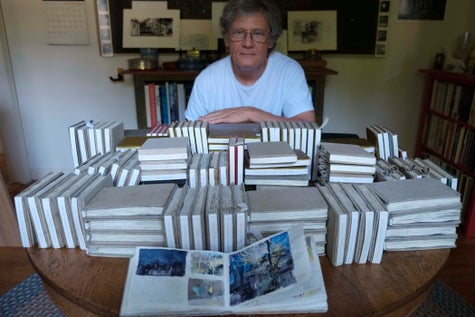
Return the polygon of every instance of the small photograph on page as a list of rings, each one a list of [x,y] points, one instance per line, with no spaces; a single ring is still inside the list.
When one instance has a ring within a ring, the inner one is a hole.
[[[230,305],[236,305],[241,303],[272,292],[279,289],[296,283],[296,279],[294,275],[294,261],[291,250],[288,232],[283,232],[250,247],[246,248],[239,252],[229,255],[230,267]]]
[[[190,257],[190,267],[191,273],[196,274],[213,275],[222,276],[224,269],[223,259],[223,255],[219,253],[209,252],[191,252]]]
[[[223,281],[219,280],[208,280],[204,279],[190,278],[188,281],[188,301],[190,305],[197,305],[195,306],[203,305],[224,306],[224,285]]]
[[[187,251],[167,249],[141,249],[139,253],[139,261],[137,266],[136,275],[162,276],[184,276],[186,271],[186,261]]]

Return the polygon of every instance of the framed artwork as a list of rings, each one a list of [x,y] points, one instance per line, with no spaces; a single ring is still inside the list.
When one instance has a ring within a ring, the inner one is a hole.
[[[110,18],[109,5],[108,0],[96,0],[97,18],[98,23],[99,43],[100,52],[101,56],[105,57],[109,57],[113,56],[112,33],[111,29]]]
[[[444,20],[446,4],[446,0],[400,0],[399,6],[398,19],[413,20]]]
[[[217,44],[217,39],[213,36],[211,20],[181,20],[180,31],[180,50],[190,50],[194,49],[199,50],[216,50],[218,45]]]
[[[337,50],[337,11],[288,11],[288,51],[305,51],[311,49],[315,49],[320,51],[325,50]]]
[[[174,10],[160,11],[143,9],[123,9],[123,48],[172,48],[179,49],[180,25],[180,10]]]

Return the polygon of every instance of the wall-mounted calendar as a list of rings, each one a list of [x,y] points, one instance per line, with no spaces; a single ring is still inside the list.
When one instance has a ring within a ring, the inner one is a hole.
[[[87,22],[86,15],[86,5],[85,1],[43,1],[44,12],[46,20],[47,44],[52,45],[89,45]]]

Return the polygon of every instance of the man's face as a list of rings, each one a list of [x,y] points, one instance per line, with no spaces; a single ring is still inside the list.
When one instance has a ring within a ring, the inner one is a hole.
[[[269,37],[269,27],[263,15],[259,13],[249,15],[237,18],[231,25],[226,40],[226,44],[229,48],[229,52],[233,62],[237,67],[242,69],[251,70],[254,68],[259,69],[265,67],[268,55],[268,49],[271,48]]]

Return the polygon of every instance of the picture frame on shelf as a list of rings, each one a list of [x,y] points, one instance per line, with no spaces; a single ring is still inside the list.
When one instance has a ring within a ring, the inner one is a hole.
[[[337,50],[337,10],[323,10],[321,11],[288,11],[288,51],[306,51],[310,49],[316,49],[320,51],[327,50]]]
[[[180,10],[174,10],[160,11],[141,9],[123,9],[123,48],[149,48],[154,47],[179,49],[180,27]]]

